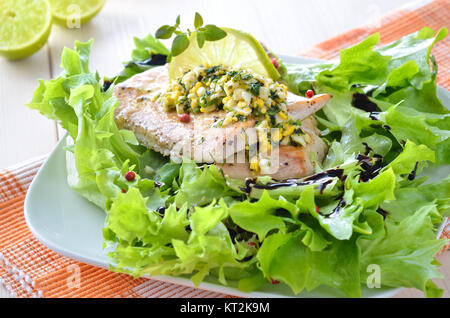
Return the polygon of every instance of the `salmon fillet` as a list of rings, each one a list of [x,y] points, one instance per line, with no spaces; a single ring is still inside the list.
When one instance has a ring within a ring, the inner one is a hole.
[[[175,111],[167,112],[156,97],[165,90],[169,82],[167,65],[154,68],[134,76],[114,88],[114,95],[118,100],[120,104],[115,111],[115,121],[119,128],[132,130],[141,144],[166,156],[170,156],[173,160],[178,161],[183,157],[188,157],[199,163],[226,162],[228,158],[245,150],[245,142],[239,142],[246,130],[255,126],[256,120],[252,119],[233,123],[224,128],[214,128],[213,124],[225,118],[226,111],[216,111],[209,113],[190,114],[191,120],[187,123],[180,122],[179,116]],[[305,127],[310,126],[308,133],[311,137],[311,143],[306,147],[298,147],[286,146],[280,147],[280,158],[284,166],[279,166],[287,172],[276,175],[280,177],[292,173],[291,178],[307,175],[312,172],[312,165],[309,154],[314,147],[319,148],[317,159],[321,161],[326,151],[326,146],[318,136],[318,131],[312,127],[311,115],[323,106],[332,97],[327,94],[318,95],[310,99],[306,99],[289,93],[288,113],[293,113],[296,120],[301,120],[305,120]],[[245,177],[252,174],[251,172],[244,175],[233,173],[233,169],[242,169],[249,166],[244,162],[233,166],[224,165],[224,171],[235,177]]]

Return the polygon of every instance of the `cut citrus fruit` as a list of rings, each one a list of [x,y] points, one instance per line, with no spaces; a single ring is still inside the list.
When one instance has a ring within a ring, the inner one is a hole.
[[[79,19],[80,25],[85,23],[89,21],[96,16],[105,4],[106,0],[49,0],[51,5],[52,14],[56,22],[67,27],[70,27],[70,24],[73,19]]]
[[[263,76],[277,80],[280,76],[261,44],[249,34],[241,31],[227,28],[222,28],[228,35],[219,41],[205,42],[203,47],[200,49],[196,40],[196,33],[191,33],[189,47],[182,53],[172,58],[169,70],[169,77],[172,79],[178,78],[187,71],[196,67],[202,64],[207,64],[212,66],[221,64],[229,67],[249,69]]]
[[[10,59],[20,59],[30,56],[44,46],[50,34],[52,22],[51,10],[47,0],[36,0],[32,1],[26,0],[1,0],[0,5],[0,54]]]

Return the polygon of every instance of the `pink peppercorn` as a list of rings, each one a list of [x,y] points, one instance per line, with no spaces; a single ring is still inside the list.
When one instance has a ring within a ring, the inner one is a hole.
[[[275,68],[278,69],[279,69],[280,65],[276,58],[271,58],[271,61]]]
[[[179,117],[179,121],[185,123],[186,123],[190,122],[191,118],[190,118],[189,114],[181,114]]]
[[[281,282],[272,278],[270,278],[272,284],[276,285],[280,283]]]
[[[125,175],[125,179],[130,182],[134,181],[136,176],[134,172],[132,171],[128,171]]]
[[[308,98],[312,98],[314,95],[314,91],[312,90],[307,90],[305,94],[306,97]]]

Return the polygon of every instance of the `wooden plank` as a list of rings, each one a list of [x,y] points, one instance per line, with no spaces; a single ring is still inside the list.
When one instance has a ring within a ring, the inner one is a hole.
[[[36,111],[31,110],[24,105],[31,101],[34,89],[38,86],[38,78],[49,79],[49,67],[48,50],[45,46],[40,52],[27,59],[12,62],[0,57],[0,169],[15,164],[24,160],[50,152],[57,140],[55,126],[54,122],[45,118]]]

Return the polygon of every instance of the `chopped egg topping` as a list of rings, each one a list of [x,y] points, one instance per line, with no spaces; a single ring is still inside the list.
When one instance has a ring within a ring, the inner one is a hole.
[[[226,110],[225,118],[215,123],[215,127],[225,127],[237,121],[243,121],[254,117],[257,121],[256,126],[260,151],[264,153],[270,150],[271,142],[283,145],[306,146],[310,139],[308,135],[303,132],[300,121],[295,121],[289,118],[286,101],[287,93],[286,85],[246,70],[230,68],[222,65],[211,66],[207,65],[201,65],[191,70],[186,72],[179,78],[171,82],[165,92],[159,96],[166,111],[176,110],[178,114],[193,113],[206,113],[221,110]],[[252,170],[261,169],[259,164],[255,159],[251,165]],[[272,134],[270,128],[279,128]]]

